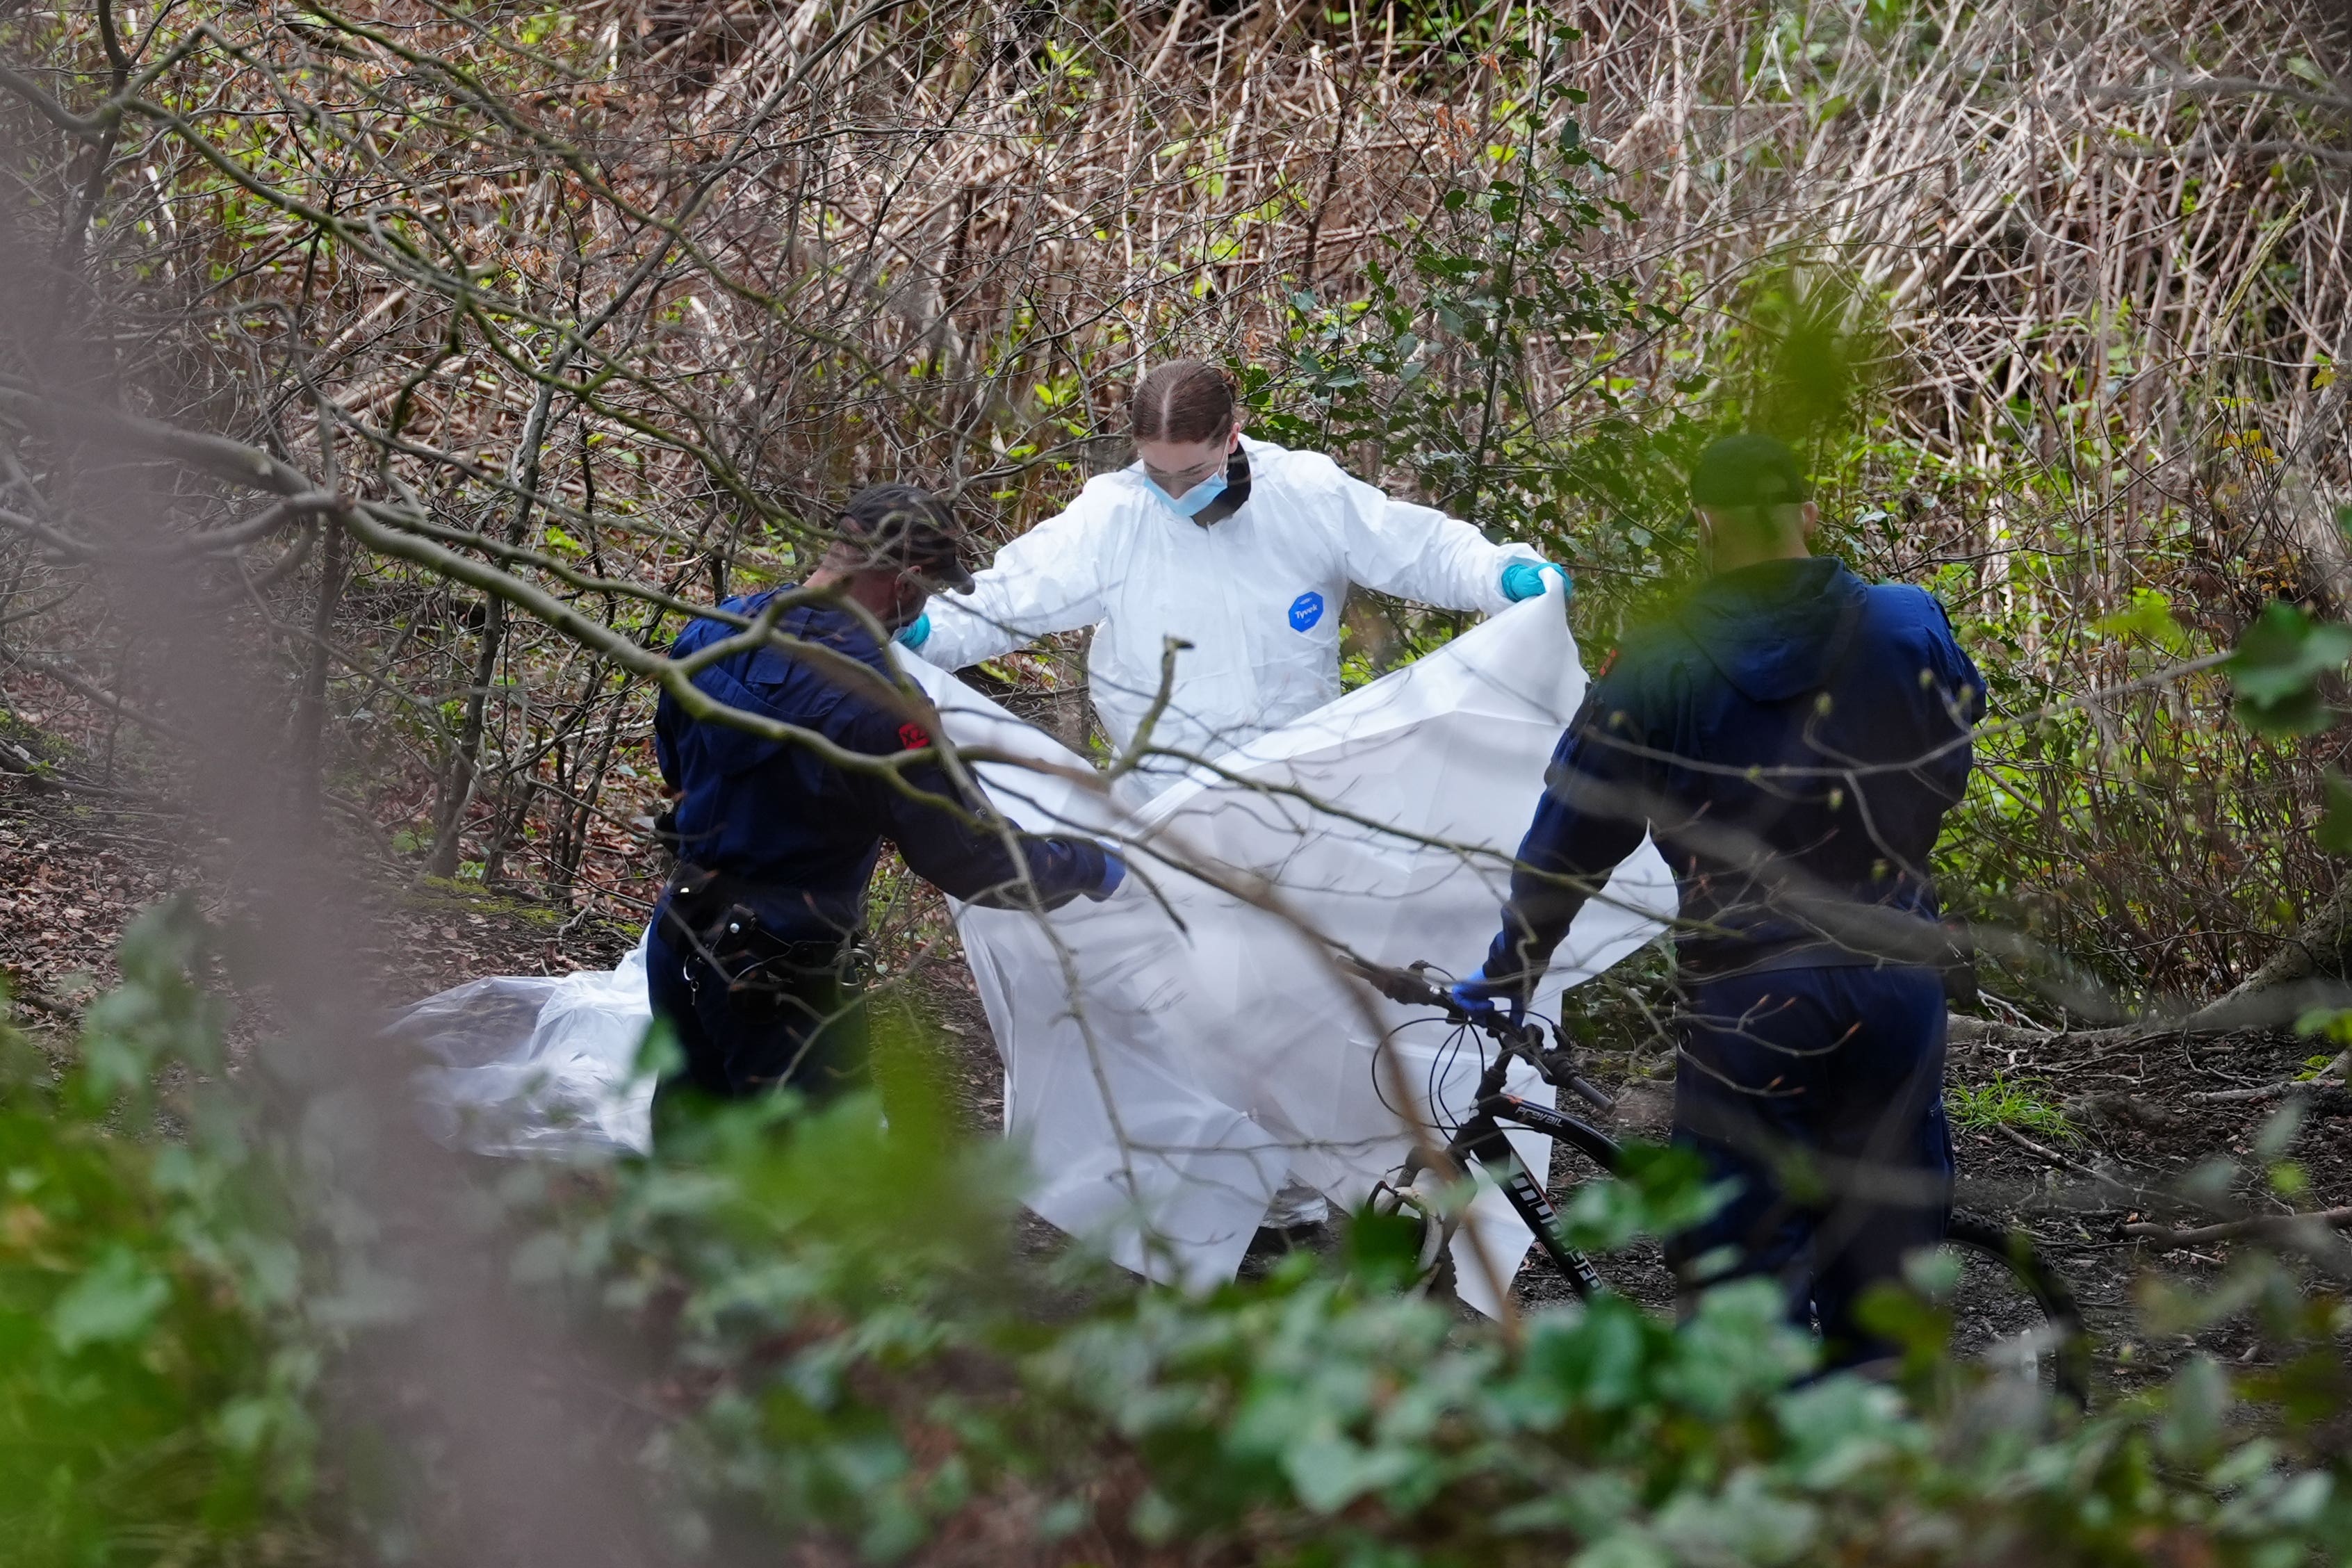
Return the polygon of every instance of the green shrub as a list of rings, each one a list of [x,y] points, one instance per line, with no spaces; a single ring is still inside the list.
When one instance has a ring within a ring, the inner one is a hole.
[[[2352,1546],[2352,1480],[2326,1436],[2331,1395],[2305,1393],[2287,1409],[2278,1388],[2343,1389],[2343,1360],[2329,1342],[2352,1319],[2252,1262],[2206,1305],[2173,1300],[2173,1318],[2262,1308],[2291,1373],[2233,1379],[2200,1360],[2162,1387],[2086,1418],[1943,1353],[1950,1320],[1906,1300],[1882,1307],[1912,1350],[1900,1385],[1812,1374],[1812,1347],[1782,1321],[1777,1289],[1757,1281],[1712,1292],[1683,1326],[1619,1299],[1491,1327],[1396,1292],[1379,1229],[1368,1229],[1335,1260],[1294,1257],[1267,1281],[1197,1296],[1131,1288],[1074,1261],[1014,1268],[1003,1253],[1014,1174],[998,1148],[946,1138],[938,1114],[857,1100],[810,1113],[781,1105],[728,1112],[681,1162],[654,1162],[567,1231],[583,1279],[625,1308],[682,1296],[680,1359],[713,1390],[664,1440],[658,1459],[688,1521],[754,1507],[776,1528],[834,1536],[874,1560],[923,1559],[929,1541],[968,1542],[1014,1519],[1024,1539],[1068,1538],[1071,1561],[1129,1560],[1160,1548],[1197,1560],[1318,1565],[1936,1563],[2286,1563],[2340,1559]],[[1686,1164],[1662,1158],[1581,1191],[1567,1214],[1580,1240],[1597,1246],[1685,1223],[1704,1196]]]
[[[252,1146],[225,1102],[192,1094],[184,1138],[146,1137],[159,1074],[220,1075],[222,1009],[190,980],[204,932],[188,906],[173,902],[142,917],[122,945],[123,984],[91,1009],[78,1065],[61,1077],[14,1030],[0,1033],[0,1559],[12,1566],[296,1560],[310,1549],[289,1510],[308,1489],[313,1434],[302,1403],[316,1361],[286,1329],[298,1298],[299,1260],[253,1165]]]
[[[696,1542],[754,1531],[819,1553],[830,1541],[869,1561],[966,1561],[976,1539],[1087,1561],[1183,1560],[1364,1568],[1486,1564],[2232,1564],[2280,1568],[2352,1553],[2352,1479],[2339,1435],[2352,1313],[2251,1252],[2210,1294],[2145,1291],[2152,1335],[2250,1314],[2266,1332],[2273,1364],[2233,1373],[2196,1359],[2167,1383],[2085,1417],[1943,1354],[1949,1320],[1907,1297],[1881,1303],[1909,1354],[1898,1383],[1814,1374],[1812,1346],[1784,1323],[1776,1289],[1756,1281],[1710,1293],[1682,1325],[1615,1298],[1487,1326],[1396,1291],[1401,1237],[1367,1222],[1335,1258],[1293,1258],[1266,1280],[1193,1296],[1135,1286],[1076,1249],[1024,1258],[1018,1240],[1019,1152],[957,1134],[948,1091],[910,1024],[884,1017],[876,1094],[811,1110],[784,1098],[680,1125],[659,1156],[593,1176],[503,1184],[536,1203],[510,1277],[547,1297],[551,1330],[579,1307],[618,1318],[656,1356],[643,1459],[690,1562]],[[204,928],[176,904],[145,917],[124,946],[125,984],[94,1007],[79,1064],[59,1080],[12,1035],[0,1115],[0,1562],[35,1565],[291,1562],[331,1555],[307,1523],[320,1342],[308,1326],[299,1225],[262,1135],[202,1082],[221,1077],[220,1009],[189,976],[205,963]],[[1579,1244],[1600,1247],[1685,1225],[1708,1198],[1689,1162],[1662,1153],[1579,1191],[1563,1217]],[[194,1081],[170,1100],[171,1136],[152,1128],[158,1078]]]

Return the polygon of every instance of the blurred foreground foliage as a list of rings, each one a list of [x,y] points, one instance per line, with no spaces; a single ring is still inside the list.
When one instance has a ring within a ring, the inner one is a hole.
[[[501,1166],[516,1289],[545,1300],[549,1327],[597,1319],[659,1349],[651,1426],[627,1435],[685,1562],[718,1542],[797,1540],[820,1561],[1245,1562],[1391,1567],[1480,1563],[2306,1563],[2352,1553],[2352,1470],[2344,1442],[2346,1309],[2249,1256],[2210,1298],[2149,1297],[2147,1309],[2173,1328],[2221,1313],[2254,1315],[2272,1337],[2273,1369],[2231,1373],[2205,1360],[2085,1419],[1941,1356],[1948,1324],[1919,1305],[1887,1303],[1914,1349],[1900,1386],[1811,1375],[1812,1353],[1760,1286],[1717,1291],[1681,1329],[1620,1300],[1488,1328],[1396,1291],[1401,1239],[1360,1224],[1339,1259],[1292,1258],[1269,1280],[1195,1296],[1137,1288],[1080,1255],[1024,1258],[1014,1227],[1023,1173],[1003,1145],[962,1136],[919,1033],[886,1027],[875,1094],[812,1110],[786,1100],[730,1110],[696,1124],[657,1160],[584,1172]],[[123,985],[92,1010],[79,1064],[56,1085],[19,1039],[0,1110],[0,1556],[12,1564],[288,1561],[319,1555],[349,1487],[311,1480],[324,1303],[306,1300],[301,1229],[268,1134],[201,1082],[221,1078],[221,1008],[196,983],[210,941],[186,909],[167,905],[126,941]],[[1704,1199],[1685,1167],[1662,1158],[1628,1182],[1584,1188],[1568,1218],[1595,1246],[1678,1222]]]
[[[2281,1372],[2235,1379],[2207,1361],[2086,1419],[1943,1355],[1949,1320],[1906,1300],[1884,1304],[1914,1349],[1901,1387],[1813,1373],[1813,1347],[1781,1321],[1777,1289],[1758,1281],[1713,1292],[1680,1329],[1624,1300],[1530,1316],[1512,1334],[1393,1290],[1402,1257],[1367,1222],[1338,1261],[1295,1256],[1268,1280],[1197,1296],[1130,1289],[1067,1260],[1055,1281],[1009,1256],[1000,1200],[1013,1190],[1001,1150],[936,1135],[937,1112],[908,1114],[893,1094],[887,1131],[869,1100],[805,1113],[782,1105],[729,1112],[685,1167],[658,1163],[622,1182],[612,1205],[572,1220],[578,1279],[602,1283],[609,1306],[640,1311],[655,1280],[679,1290],[680,1359],[710,1372],[712,1392],[667,1435],[661,1468],[688,1515],[755,1507],[777,1528],[824,1531],[882,1560],[987,1531],[974,1521],[1011,1509],[1027,1538],[1064,1542],[1041,1561],[1133,1562],[1181,1546],[1186,1560],[1403,1568],[1408,1564],[1937,1563],[2300,1563],[2352,1552],[2352,1472],[2341,1449],[2343,1307],[2302,1297],[2269,1263],[2249,1262],[2214,1300],[2162,1302],[2176,1322],[2215,1312],[2257,1312],[2281,1345]],[[1568,1218],[1596,1247],[1685,1220],[1703,1197],[1680,1163],[1661,1159],[1631,1181],[1586,1187]]]
[[[222,1091],[224,1006],[196,979],[211,960],[209,933],[184,903],[152,909],[125,936],[121,985],[89,1009],[78,1064],[59,1080],[45,1058],[14,1030],[0,1031],[0,1560],[18,1568],[129,1563],[301,1562],[318,1560],[318,1545],[296,1510],[311,1494],[316,1436],[310,1405],[320,1360],[305,1323],[304,1265],[285,1191],[237,1100]]]

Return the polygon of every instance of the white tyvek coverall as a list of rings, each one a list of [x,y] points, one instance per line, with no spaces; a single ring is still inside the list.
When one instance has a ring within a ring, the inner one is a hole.
[[[1205,528],[1175,513],[1146,482],[1139,464],[1091,479],[1068,509],[1003,547],[971,595],[938,595],[929,603],[930,632],[918,651],[930,663],[950,670],[998,657],[1050,633],[1096,626],[1087,663],[1091,695],[1107,733],[1122,751],[1130,744],[1158,688],[1167,637],[1194,645],[1178,655],[1171,702],[1152,731],[1152,743],[1192,758],[1213,758],[1339,696],[1340,613],[1350,583],[1446,609],[1496,613],[1509,605],[1499,582],[1507,561],[1541,559],[1526,544],[1493,545],[1471,526],[1430,508],[1396,500],[1341,470],[1329,458],[1244,438],[1253,479],[1248,501],[1234,515]],[[1182,763],[1161,758],[1145,784],[1155,792],[1182,776]]]

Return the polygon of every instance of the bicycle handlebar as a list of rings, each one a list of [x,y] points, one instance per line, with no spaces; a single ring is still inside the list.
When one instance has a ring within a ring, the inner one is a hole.
[[[1446,989],[1427,979],[1420,963],[1404,970],[1391,969],[1349,958],[1341,965],[1390,1000],[1406,1006],[1438,1008],[1454,1024],[1478,1027],[1510,1047],[1518,1048],[1546,1079],[1567,1088],[1603,1111],[1614,1109],[1614,1097],[1575,1072],[1567,1060],[1568,1052],[1555,1032],[1555,1049],[1545,1050],[1541,1025],[1515,1022],[1501,1010],[1473,1012],[1463,1007]]]
[[[1343,960],[1343,966],[1391,1000],[1404,1005],[1439,1007],[1453,1015],[1464,1012],[1444,988],[1435,985],[1416,970],[1399,970],[1370,964],[1351,958]]]

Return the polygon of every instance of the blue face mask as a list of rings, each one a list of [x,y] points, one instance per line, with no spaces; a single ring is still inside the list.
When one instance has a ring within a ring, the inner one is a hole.
[[[1171,496],[1155,481],[1147,478],[1146,483],[1164,502],[1180,515],[1188,519],[1195,518],[1220,497],[1227,488],[1226,473],[1221,470],[1193,485],[1181,496]]]

